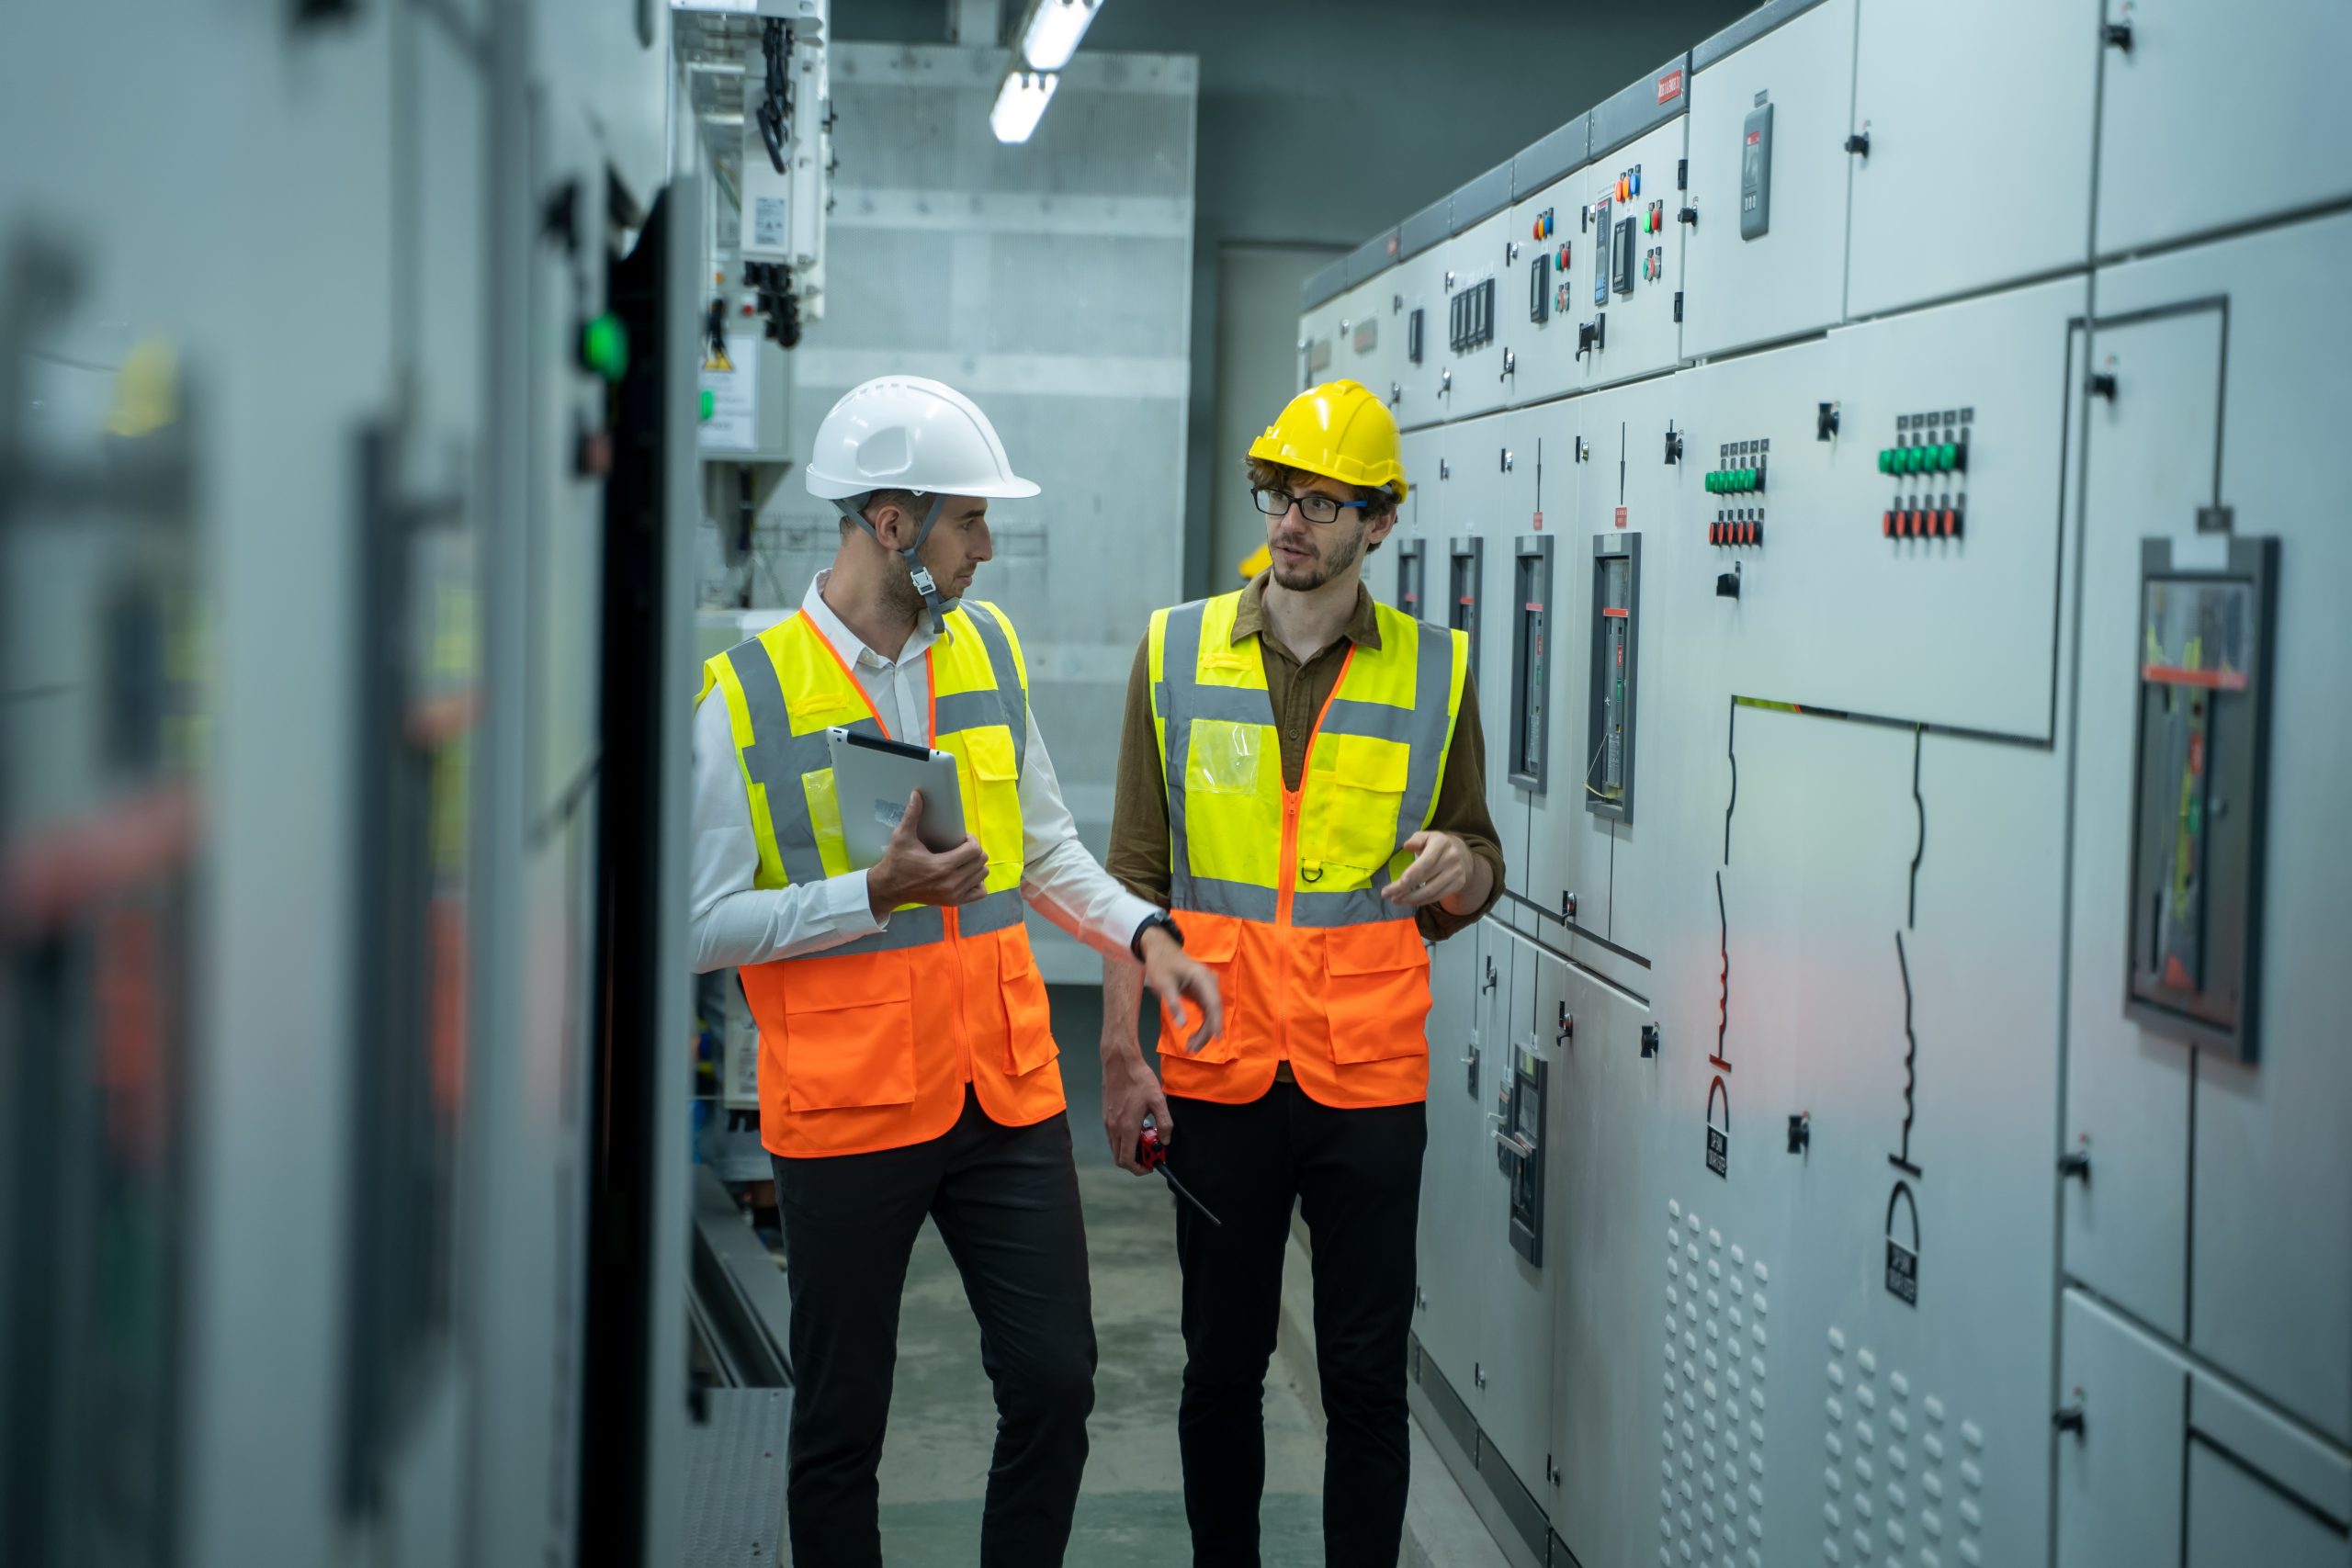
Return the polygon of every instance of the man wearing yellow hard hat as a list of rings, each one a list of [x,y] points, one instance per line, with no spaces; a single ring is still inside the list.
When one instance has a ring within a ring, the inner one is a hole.
[[[1255,1564],[1263,1475],[1262,1382],[1275,1338],[1283,1255],[1294,1200],[1311,1231],[1320,1391],[1328,1422],[1323,1523],[1329,1563],[1394,1563],[1399,1550],[1408,1461],[1406,1374],[1428,1070],[1428,942],[1448,938],[1482,916],[1503,886],[1503,861],[1485,801],[1482,739],[1464,636],[1376,603],[1360,581],[1363,559],[1391,531],[1408,488],[1395,421],[1379,399],[1355,381],[1334,381],[1295,397],[1248,452],[1248,483],[1268,523],[1269,567],[1240,591],[1154,613],[1131,675],[1107,868],[1135,894],[1170,909],[1186,950],[1215,972],[1225,1007],[1222,1032],[1194,1052],[1169,1045],[1156,1082],[1136,1041],[1141,971],[1106,960],[1104,1122],[1114,1154],[1130,1169],[1146,1112],[1170,1135],[1168,1165],[1221,1224],[1180,1203],[1176,1214],[1187,1359],[1178,1426],[1195,1563]],[[1162,1041],[1184,1041],[1183,1020],[1168,1018]]]

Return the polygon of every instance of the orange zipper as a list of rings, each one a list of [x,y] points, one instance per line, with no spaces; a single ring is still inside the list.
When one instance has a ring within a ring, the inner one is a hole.
[[[1295,890],[1300,805],[1306,784],[1310,775],[1312,755],[1329,706],[1344,684],[1356,649],[1351,644],[1344,657],[1341,669],[1310,731],[1301,761],[1298,787],[1284,789],[1277,891],[1276,930],[1286,931],[1292,927],[1294,894]],[[1283,964],[1278,982],[1275,1018],[1286,1018],[1287,964]],[[1288,1059],[1286,1038],[1278,1042],[1278,1058]],[[1289,943],[1282,944],[1286,953]]]

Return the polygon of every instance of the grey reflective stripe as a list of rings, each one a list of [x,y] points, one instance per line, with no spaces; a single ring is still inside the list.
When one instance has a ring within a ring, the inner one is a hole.
[[[1385,704],[1334,697],[1328,705],[1317,735],[1344,735],[1374,738],[1419,746],[1428,729],[1428,723],[1414,710]]]
[[[965,607],[967,617],[978,631],[997,682],[994,700],[1001,705],[1002,719],[1012,733],[1017,773],[1025,764],[1025,750],[1029,726],[1026,691],[1022,682],[1021,671],[1012,652],[1010,637],[996,614],[985,604],[975,603]],[[938,728],[944,730],[949,728],[943,722]]]
[[[1021,923],[1023,917],[1023,903],[1020,890],[1016,887],[988,894],[970,903],[960,907],[958,912],[958,932],[965,936],[976,936],[1005,930]]]
[[[1187,877],[1179,885],[1170,904],[1177,911],[1190,910],[1269,923],[1276,919],[1278,899],[1276,889],[1221,879]]]
[[[1156,691],[1164,725],[1164,767],[1171,853],[1171,902],[1180,908],[1188,907],[1192,885],[1187,832],[1185,784],[1189,757],[1192,697],[1197,689],[1196,677],[1205,601],[1197,601],[1169,610],[1164,623],[1162,641],[1162,680]]]
[[[812,885],[827,876],[809,818],[805,776],[831,767],[828,738],[823,728],[796,735],[773,660],[756,638],[729,649],[726,656],[742,691],[754,740],[741,753],[752,780],[764,787],[779,858],[787,883]],[[881,725],[869,715],[841,728],[855,733],[882,737]]]
[[[1398,825],[1399,843],[1421,829],[1433,808],[1452,723],[1448,705],[1453,669],[1453,637],[1450,631],[1422,623],[1418,627],[1416,677],[1408,781],[1400,807]]]
[[[933,743],[936,746],[939,736],[1005,723],[1004,708],[1000,694],[992,690],[976,690],[939,695],[934,700]]]
[[[894,911],[886,929],[847,943],[803,955],[808,958],[831,957],[896,951],[944,942],[945,934],[944,919],[940,908],[929,906]]]
[[[741,752],[751,780],[763,786],[782,869],[787,882],[806,885],[823,880],[825,874],[811,829],[803,775],[808,772],[811,744],[820,768],[829,765],[823,736],[801,737],[793,735],[786,700],[772,659],[762,643],[755,638],[733,647],[725,656],[742,692],[753,742]]]
[[[1182,700],[1189,720],[1210,720],[1270,727],[1275,723],[1270,694],[1266,689],[1207,685],[1190,679],[1182,682]]]
[[[1388,904],[1375,888],[1363,888],[1342,892],[1318,892],[1301,887],[1293,893],[1292,919],[1295,926],[1318,928],[1375,923],[1410,917],[1408,912]]]

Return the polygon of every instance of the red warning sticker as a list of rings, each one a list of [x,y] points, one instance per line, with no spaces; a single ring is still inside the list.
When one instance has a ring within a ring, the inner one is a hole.
[[[1683,71],[1679,68],[1666,73],[1657,80],[1657,103],[1663,105],[1680,96],[1683,89]]]
[[[1621,529],[1627,526],[1628,520],[1627,510],[1626,506],[1619,505],[1614,510],[1614,525]]]

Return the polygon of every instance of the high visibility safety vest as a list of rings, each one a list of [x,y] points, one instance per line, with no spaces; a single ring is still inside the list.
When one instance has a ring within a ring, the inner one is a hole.
[[[1428,953],[1410,911],[1385,902],[1380,893],[1409,862],[1400,845],[1430,822],[1465,684],[1467,637],[1378,605],[1379,648],[1353,647],[1309,739],[1298,790],[1285,789],[1277,730],[1259,647],[1231,643],[1239,592],[1157,612],[1149,626],[1148,662],[1171,839],[1171,901],[1189,953],[1216,972],[1223,1002],[1223,1032],[1194,1055],[1181,1049],[1176,1021],[1165,1018],[1160,1066],[1168,1092],[1232,1104],[1261,1097],[1285,1058],[1301,1088],[1319,1103],[1351,1108],[1419,1102],[1427,1091]]]
[[[908,1145],[944,1134],[959,1117],[967,1081],[989,1118],[1005,1126],[1033,1124],[1065,1106],[1046,992],[1027,942],[1020,888],[1025,855],[1018,786],[1028,735],[1026,671],[1011,622],[990,604],[968,600],[946,615],[947,632],[926,654],[932,691],[933,747],[956,757],[964,820],[988,854],[983,897],[963,907],[900,906],[882,931],[818,953],[741,967],[740,973],[760,1034],[758,1075],[763,1144],[786,1156],[836,1156]],[[727,704],[758,848],[757,888],[805,885],[851,871],[825,732],[834,727],[888,738],[888,729],[839,652],[805,615],[798,614],[706,663],[703,698],[716,691]]]

